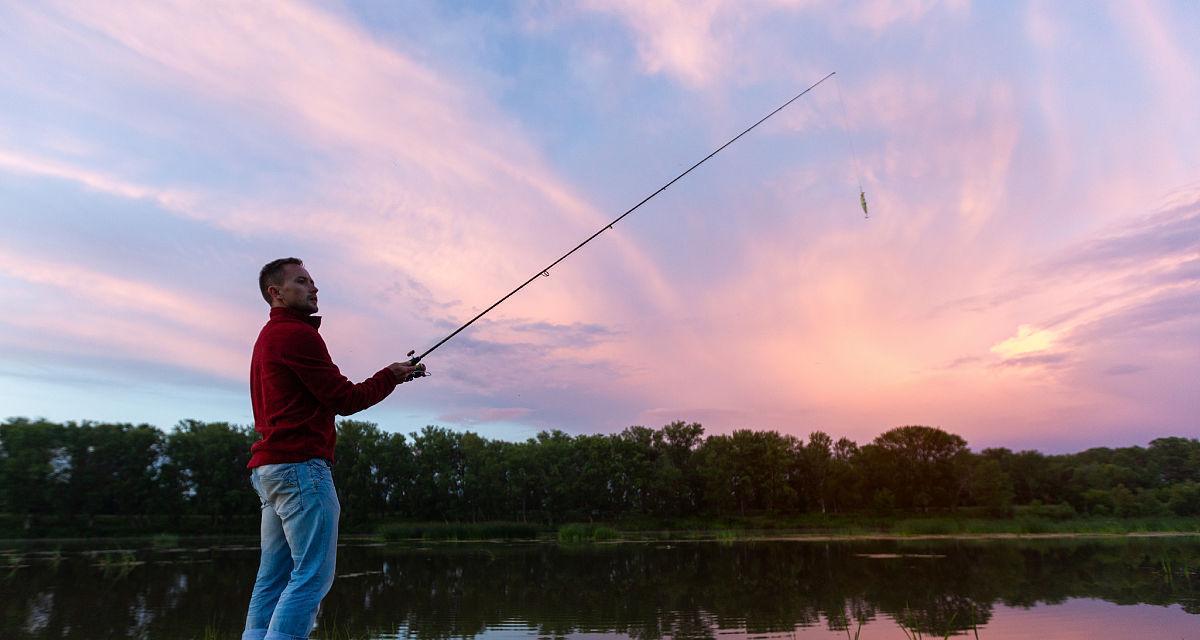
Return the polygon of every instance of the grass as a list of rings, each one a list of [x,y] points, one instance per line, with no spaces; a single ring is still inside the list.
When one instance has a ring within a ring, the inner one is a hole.
[[[737,540],[805,535],[859,537],[886,536],[916,537],[929,536],[1120,534],[1158,532],[1200,533],[1200,519],[1169,516],[1138,518],[1095,517],[1081,516],[1065,518],[1056,513],[1049,517],[1040,512],[1017,509],[1013,517],[987,517],[968,513],[931,515],[885,516],[870,514],[829,515],[813,514],[779,517],[756,516],[707,520],[696,519],[634,520],[605,523],[571,523],[560,526],[549,539],[570,543],[616,540],[643,541],[687,540],[709,540],[727,544]],[[546,539],[550,532],[537,525],[514,523],[436,523],[426,524],[395,523],[380,526],[376,533],[388,541],[419,540],[431,541],[520,540]]]
[[[0,556],[3,560],[0,563],[0,575],[6,580],[10,580],[16,577],[19,570],[30,567],[26,562],[27,558],[23,553],[13,552]]]
[[[260,517],[256,510],[250,513],[240,513],[213,521],[212,517],[201,515],[164,515],[160,514],[131,516],[102,514],[84,518],[58,514],[43,514],[28,519],[29,528],[25,518],[12,514],[0,513],[0,539],[23,540],[31,539],[114,538],[142,538],[165,532],[177,535],[209,537],[217,535],[228,536],[257,536]]]
[[[904,535],[939,534],[1116,534],[1162,532],[1200,532],[1200,520],[1180,517],[1118,518],[1100,517],[1082,517],[1064,520],[1029,516],[1020,516],[1010,519],[956,519],[944,517],[900,521],[894,531]]]
[[[614,540],[620,537],[616,529],[606,526],[593,524],[574,523],[564,525],[558,529],[557,540],[561,543],[578,543]]]
[[[527,540],[536,539],[542,531],[541,527],[533,524],[506,522],[491,522],[487,523],[392,523],[381,525],[375,532],[389,542],[413,540],[467,541],[492,540]]]
[[[106,578],[120,579],[129,575],[135,567],[145,564],[145,562],[137,560],[136,556],[132,551],[123,550],[113,553],[102,553],[97,555],[95,566],[99,567]]]
[[[1131,518],[1079,515],[1067,505],[1032,505],[1012,508],[1009,516],[990,516],[981,510],[965,508],[958,511],[932,514],[858,512],[837,514],[754,515],[717,517],[633,518],[587,525],[564,525],[558,529],[539,524],[500,521],[472,523],[442,522],[429,523],[389,522],[376,526],[372,534],[387,541],[576,540],[630,540],[714,540],[724,542],[743,539],[804,535],[859,537],[884,536],[924,536],[1120,534],[1160,532],[1200,533],[1200,519],[1165,515]],[[163,533],[133,537],[108,536],[101,533],[88,539],[126,540],[159,548],[176,548],[181,542],[179,534]],[[34,535],[15,539],[29,541],[43,536]],[[581,534],[572,527],[592,527]],[[9,568],[0,557],[0,572]]]
[[[45,560],[50,567],[51,568],[56,571],[59,567],[65,558],[65,556],[62,551],[61,547],[55,547],[53,550],[45,554]]]
[[[907,640],[924,640],[925,636],[919,628],[919,624],[916,619],[910,614],[900,616],[896,619],[896,623],[905,635]],[[954,625],[955,615],[952,615],[949,620],[945,622],[945,633],[941,636],[943,640],[948,640],[955,632]]]
[[[716,531],[716,540],[723,544],[731,544],[739,538],[739,532],[734,530],[724,529]]]
[[[178,548],[180,543],[180,538],[178,535],[169,533],[161,533],[151,537],[151,543],[153,547],[162,549],[165,548]]]

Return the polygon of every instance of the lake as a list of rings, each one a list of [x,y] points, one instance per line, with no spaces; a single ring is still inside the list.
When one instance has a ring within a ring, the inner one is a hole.
[[[1200,638],[1200,536],[1021,540],[804,541],[784,540],[717,542],[666,541],[565,546],[554,543],[451,543],[383,545],[351,541],[339,547],[338,578],[324,604],[316,638],[370,638],[856,638],[861,640],[960,637],[988,640],[1023,638]],[[0,543],[0,637],[6,640],[58,638],[238,638],[257,563],[256,540],[170,547],[106,544]]]

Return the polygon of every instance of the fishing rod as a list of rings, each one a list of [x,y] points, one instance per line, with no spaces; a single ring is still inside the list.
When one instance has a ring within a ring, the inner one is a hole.
[[[834,75],[836,71],[830,73],[763,117],[755,123],[719,147],[617,217],[569,251],[536,273],[520,285],[421,354],[410,359],[409,366],[416,366],[428,355],[496,307],[530,284],[539,277],[548,277],[551,269],[590,242],[606,230],[611,230],[614,225],[724,149]],[[422,377],[428,374],[422,369],[414,372],[413,377]],[[408,352],[407,356],[413,356],[416,350]]]

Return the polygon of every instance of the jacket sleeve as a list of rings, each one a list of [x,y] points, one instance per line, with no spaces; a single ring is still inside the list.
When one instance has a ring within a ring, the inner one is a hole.
[[[378,403],[388,396],[397,385],[394,374],[385,367],[363,382],[355,384],[342,375],[339,369],[332,361],[324,341],[316,331],[297,330],[288,342],[288,348],[281,354],[284,364],[295,373],[305,387],[324,405],[334,410],[336,414],[346,416],[356,413]]]

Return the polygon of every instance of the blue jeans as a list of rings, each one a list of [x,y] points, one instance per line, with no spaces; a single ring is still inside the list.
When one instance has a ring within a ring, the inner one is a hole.
[[[261,560],[249,606],[243,640],[289,640],[307,638],[314,627],[320,602],[330,589],[334,578],[338,522],[340,509],[328,463],[322,459],[312,459],[305,462],[265,465],[252,469],[251,482],[261,501]]]

